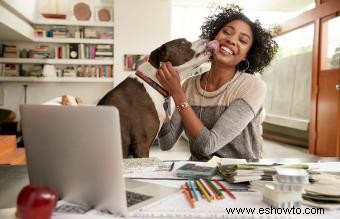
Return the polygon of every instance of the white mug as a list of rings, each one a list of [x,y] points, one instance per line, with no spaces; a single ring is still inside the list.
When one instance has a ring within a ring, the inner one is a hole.
[[[43,77],[57,77],[56,70],[54,65],[46,64],[45,64],[43,68],[43,69],[42,73]]]

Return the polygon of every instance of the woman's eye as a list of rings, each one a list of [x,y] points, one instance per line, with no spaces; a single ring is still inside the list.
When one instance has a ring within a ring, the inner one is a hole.
[[[224,30],[224,32],[223,30],[224,34],[231,35],[232,34],[230,30]]]
[[[244,39],[240,39],[240,42],[243,44],[247,44],[248,42],[248,40]]]

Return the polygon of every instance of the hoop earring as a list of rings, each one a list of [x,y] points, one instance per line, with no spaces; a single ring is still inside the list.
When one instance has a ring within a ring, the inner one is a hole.
[[[249,65],[249,60],[248,59],[245,59],[244,63],[245,62],[247,67],[244,69],[243,70],[244,72],[249,69],[250,63]]]
[[[250,60],[246,59],[244,60],[243,60],[239,63],[237,65],[237,70],[244,72],[249,69],[250,63],[249,65],[249,61]],[[246,65],[245,69],[243,66],[245,66]],[[243,64],[244,63],[246,64]]]

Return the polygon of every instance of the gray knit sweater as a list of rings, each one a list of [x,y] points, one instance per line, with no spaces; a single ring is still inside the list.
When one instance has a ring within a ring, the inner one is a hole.
[[[229,158],[243,158],[249,160],[259,159],[261,157],[262,145],[262,136],[261,119],[262,111],[266,90],[266,85],[262,80],[254,75],[245,73],[237,72],[233,79],[215,91],[211,92],[204,92],[200,85],[201,75],[194,76],[186,80],[183,85],[189,103],[197,115],[201,114],[201,120],[205,127],[201,131],[198,136],[194,139],[189,138],[189,142],[191,155],[190,160],[199,160],[204,161],[208,160],[214,156]],[[171,116],[171,120],[163,125],[158,136],[161,150],[168,150],[172,148],[180,136],[184,128],[179,114],[176,110]],[[203,98],[203,92],[205,97]]]

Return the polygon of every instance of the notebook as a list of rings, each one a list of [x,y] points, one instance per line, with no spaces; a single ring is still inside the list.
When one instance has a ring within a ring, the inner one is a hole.
[[[118,110],[111,106],[69,106],[35,105],[20,105],[22,131],[26,150],[29,179],[31,184],[42,184],[52,186],[63,200],[90,208],[95,208],[126,216],[131,212],[179,191],[176,189],[155,184],[123,179],[123,165],[120,126]]]

